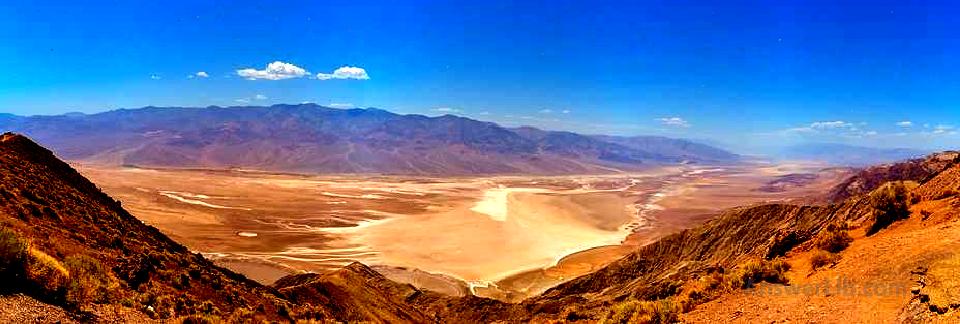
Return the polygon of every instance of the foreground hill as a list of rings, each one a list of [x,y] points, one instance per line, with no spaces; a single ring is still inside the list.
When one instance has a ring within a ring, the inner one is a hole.
[[[396,114],[377,109],[336,109],[310,104],[262,107],[148,108],[114,111],[90,115],[79,114],[24,117],[8,115],[0,116],[0,129],[24,133],[51,148],[66,159],[86,160],[117,164],[163,167],[241,168],[280,171],[335,173],[476,174],[522,173],[529,174],[597,173],[641,168],[650,165],[690,162],[732,163],[738,156],[707,146],[679,140],[659,139],[655,145],[638,145],[636,140],[611,137],[592,137],[566,132],[550,132],[527,128],[520,130],[505,129],[497,124],[449,115],[434,117]]]
[[[144,224],[122,209],[120,203],[109,197],[65,163],[56,159],[52,153],[19,135],[5,134],[0,137],[0,267],[4,293],[25,293],[43,301],[78,310],[89,310],[88,306],[95,304],[114,304],[127,306],[129,312],[161,318],[193,314],[235,315],[239,318],[275,320],[284,318],[283,310],[289,306],[275,291],[219,267],[168,238],[156,229]],[[250,311],[244,315],[241,309]]]
[[[960,168],[956,153],[943,153],[898,165],[874,168],[866,174],[875,179],[879,177],[906,179],[902,197],[909,201],[901,205],[895,219],[877,224],[877,216],[889,215],[890,208],[881,208],[863,222],[848,219],[848,245],[837,245],[832,254],[814,245],[800,246],[784,256],[783,260],[794,266],[787,274],[789,286],[762,284],[756,288],[729,294],[704,304],[682,317],[684,321],[705,323],[734,320],[742,322],[779,322],[783,321],[828,322],[838,321],[886,323],[957,323],[960,319],[960,255],[956,254],[960,246]],[[896,192],[896,181],[876,188],[872,194]],[[931,174],[918,172],[911,179],[902,170],[916,168],[939,171]],[[882,174],[884,169],[892,171],[889,175]]]

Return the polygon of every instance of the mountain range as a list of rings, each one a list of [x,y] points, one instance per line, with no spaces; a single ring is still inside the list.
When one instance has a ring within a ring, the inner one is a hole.
[[[779,158],[789,160],[800,160],[824,162],[829,164],[861,167],[875,164],[899,161],[919,157],[930,153],[930,151],[906,148],[884,148],[868,147],[836,143],[807,143],[785,147],[777,154]]]
[[[204,108],[148,107],[137,109],[123,109],[89,115],[76,113],[56,116],[0,116],[0,129],[28,135],[66,159],[152,167],[196,168],[238,168],[274,171],[329,173],[362,173],[440,175],[459,174],[553,174],[602,173],[623,170],[634,170],[656,165],[686,163],[736,163],[740,156],[710,146],[686,140],[652,136],[625,137],[584,135],[570,132],[548,131],[527,127],[508,129],[494,123],[450,115],[435,117],[396,114],[380,109],[337,109],[310,104],[261,107],[208,107]]]

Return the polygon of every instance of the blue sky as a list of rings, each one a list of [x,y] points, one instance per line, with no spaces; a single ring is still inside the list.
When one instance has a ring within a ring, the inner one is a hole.
[[[379,107],[397,112],[433,115],[452,113],[514,126],[523,124],[591,133],[668,135],[706,140],[733,148],[748,149],[799,142],[841,142],[873,146],[960,147],[960,44],[960,8],[947,2],[905,1],[578,1],[484,1],[420,1],[401,4],[393,1],[109,1],[23,1],[0,6],[0,111],[24,115],[99,111],[147,106],[221,106],[311,102],[342,107]]]

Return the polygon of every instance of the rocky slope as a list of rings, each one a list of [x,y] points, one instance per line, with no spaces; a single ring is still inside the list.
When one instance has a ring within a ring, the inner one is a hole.
[[[614,143],[614,137],[597,138],[566,132],[552,132],[533,129],[511,130],[492,123],[449,115],[434,117],[415,115],[401,115],[378,109],[336,109],[310,104],[262,107],[147,108],[113,111],[90,115],[76,115],[18,117],[10,115],[0,118],[0,130],[14,131],[28,135],[67,159],[95,161],[103,163],[166,167],[241,168],[291,172],[425,174],[500,174],[504,173],[549,174],[600,173],[641,168],[650,165],[689,162],[731,163],[737,160],[737,156],[714,148],[685,141],[661,140],[656,146]]]
[[[960,296],[956,294],[960,279],[960,260],[956,251],[960,248],[960,198],[956,190],[960,181],[960,166],[955,162],[955,153],[945,153],[887,168],[892,171],[907,168],[942,169],[935,174],[906,179],[920,183],[909,192],[909,210],[903,219],[871,234],[868,218],[865,225],[850,221],[851,244],[835,254],[825,264],[818,266],[817,260],[823,253],[814,249],[793,249],[783,259],[795,266],[787,275],[790,285],[781,287],[764,284],[754,289],[732,293],[701,305],[681,318],[684,322],[699,323],[734,320],[745,322],[773,322],[788,321],[831,322],[840,319],[852,322],[954,323],[960,320]],[[885,177],[900,177],[904,173],[895,171]],[[883,176],[874,169],[873,176]]]
[[[827,200],[834,202],[842,201],[848,198],[867,193],[890,181],[901,181],[906,180],[922,182],[933,177],[950,166],[954,165],[960,156],[960,152],[948,151],[929,155],[925,157],[894,163],[878,165],[865,168],[843,182],[827,193]]]
[[[5,283],[12,278],[32,278],[36,280],[18,280],[20,284],[4,285],[8,292],[22,292],[51,303],[67,305],[82,302],[69,296],[70,287],[86,280],[104,281],[104,285],[94,285],[93,290],[100,291],[93,302],[122,304],[136,312],[146,312],[159,319],[194,314],[204,314],[273,320],[287,318],[283,311],[288,305],[274,289],[262,286],[230,271],[219,267],[168,238],[156,229],[144,224],[129,214],[115,201],[50,152],[22,136],[4,133],[0,139],[0,224],[2,231],[4,269]],[[102,269],[93,278],[71,277],[77,271],[59,271],[65,268],[71,270],[70,261],[91,259],[89,268]],[[28,255],[25,260],[14,248],[17,242],[26,243]],[[52,268],[52,273],[62,272],[67,278],[39,271]],[[62,285],[44,286],[59,280],[65,281]]]

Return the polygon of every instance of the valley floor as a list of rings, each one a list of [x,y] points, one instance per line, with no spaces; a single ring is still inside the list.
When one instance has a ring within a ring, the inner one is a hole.
[[[776,165],[717,168],[707,167],[672,167],[631,174],[593,176],[441,178],[353,176],[312,176],[233,171],[191,170],[165,170],[77,165],[79,170],[144,222],[155,226],[174,239],[232,269],[266,284],[296,271],[324,272],[357,261],[369,264],[392,279],[450,295],[474,294],[510,301],[522,299],[577,276],[589,273],[664,235],[698,225],[725,208],[753,203],[789,200],[811,196],[833,185],[846,174],[840,170],[819,171],[817,180],[773,190],[759,189],[781,176],[801,172],[817,172],[819,165]]]

